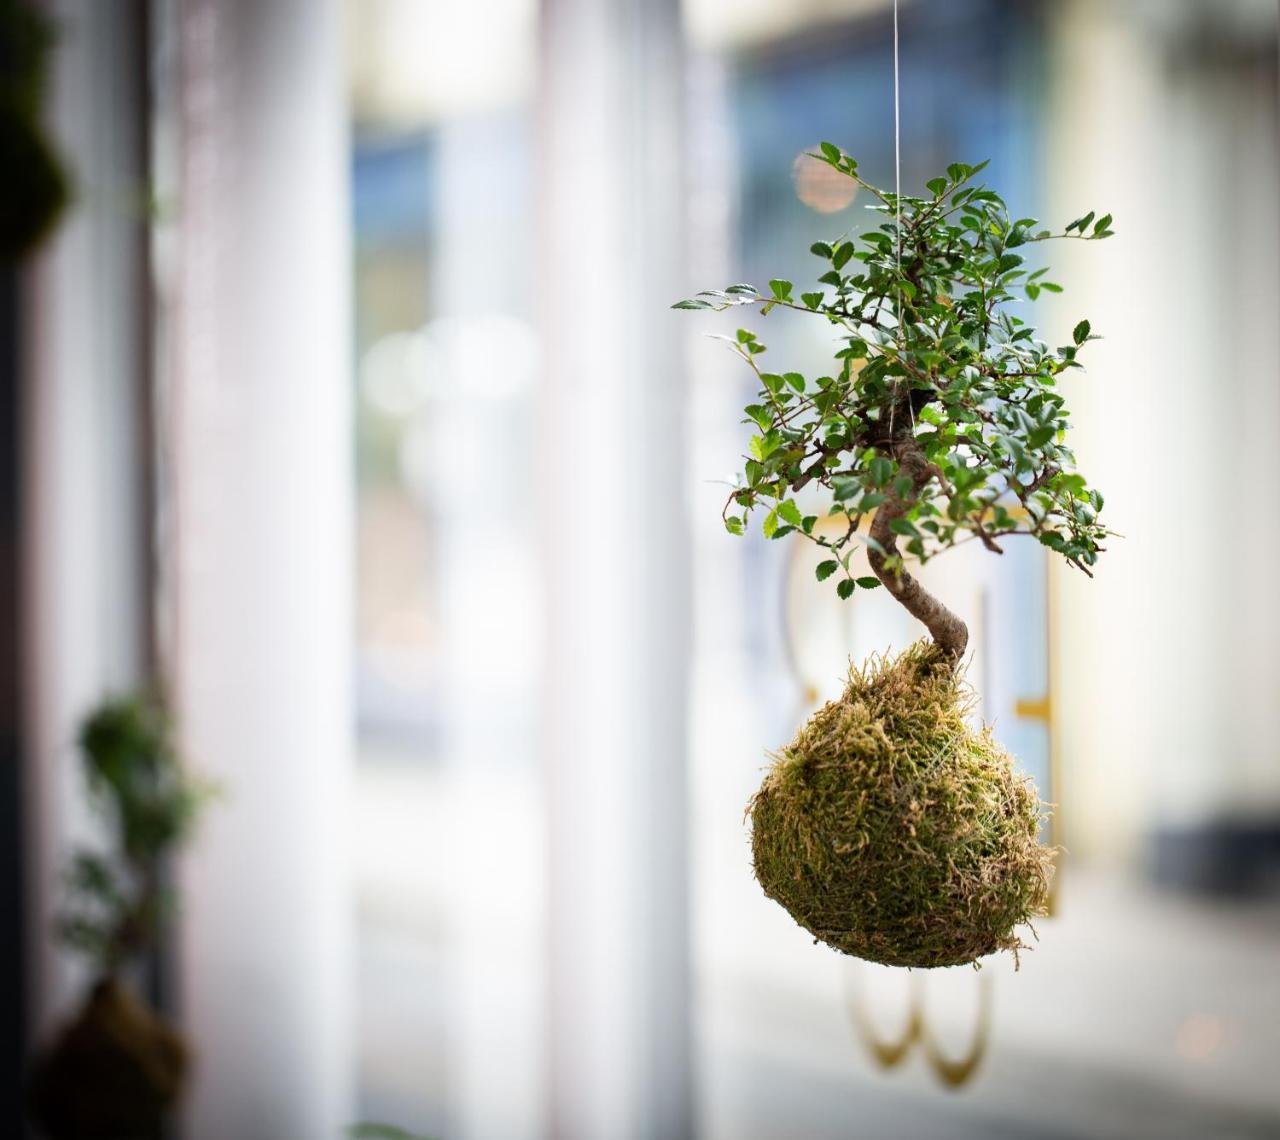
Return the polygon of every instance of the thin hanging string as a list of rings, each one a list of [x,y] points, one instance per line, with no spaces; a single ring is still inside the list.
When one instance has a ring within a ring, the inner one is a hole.
[[[901,211],[900,207],[901,185],[900,141],[899,46],[898,0],[893,1],[893,70],[895,169],[895,229],[897,270],[901,273]],[[899,292],[899,320],[901,320],[901,305]]]
[[[898,0],[893,0],[893,87],[895,194],[895,259],[899,282],[897,290],[897,338],[899,355],[902,350],[902,328],[903,320],[902,293],[900,284],[902,244],[901,223],[901,154],[900,131],[900,81]],[[892,436],[894,412],[896,405],[896,398],[890,409],[890,432]],[[914,410],[909,399],[908,408],[914,432]]]

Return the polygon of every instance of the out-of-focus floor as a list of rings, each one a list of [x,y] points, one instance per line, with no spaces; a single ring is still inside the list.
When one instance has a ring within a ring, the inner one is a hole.
[[[858,994],[887,1040],[900,1030],[908,993],[903,975],[860,966],[810,944],[768,900],[740,907],[730,939],[695,924],[697,1084],[701,1136],[729,1140],[966,1137],[1264,1138],[1280,1136],[1280,905],[1187,900],[1102,871],[1072,866],[1061,882],[1060,915],[1042,925],[1040,942],[1016,974],[1008,960],[984,968],[992,999],[990,1050],[969,1086],[943,1089],[917,1048],[893,1071],[878,1071],[850,1018],[848,1001]],[[539,789],[531,773],[519,767],[463,780],[440,769],[370,756],[359,772],[356,803],[361,1107],[365,1119],[387,1119],[448,1135],[477,1135],[463,1123],[468,1104],[500,1100],[510,1097],[511,1111],[496,1136],[539,1135],[538,1083],[545,1060],[539,1008],[543,943]],[[964,969],[924,974],[925,1008],[947,1054],[964,1054],[976,1016],[979,975]],[[477,867],[469,837],[479,825],[501,838],[490,865]],[[463,1088],[493,1066],[509,1075],[500,1088]]]
[[[822,984],[793,984],[791,979],[702,975],[700,1039],[706,1136],[743,1138],[805,1137],[1280,1137],[1280,910],[1204,905],[1151,894],[1137,886],[1079,870],[1064,879],[1061,917],[1043,924],[1040,943],[1015,974],[1007,961],[989,966],[994,1004],[991,1050],[969,1086],[954,1092],[940,1087],[918,1050],[891,1073],[876,1072],[847,1015],[839,972],[858,974],[856,963],[821,962]],[[927,1007],[949,1056],[966,1052],[979,984],[972,970],[926,974]],[[884,1039],[891,1040],[902,1023],[906,987],[887,982],[867,995]],[[873,983],[883,975],[862,967]]]

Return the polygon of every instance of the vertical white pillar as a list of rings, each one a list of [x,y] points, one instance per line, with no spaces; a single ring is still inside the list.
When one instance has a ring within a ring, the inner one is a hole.
[[[676,0],[545,0],[542,8],[540,178],[543,241],[539,279],[547,354],[542,389],[542,526],[549,615],[545,702],[550,829],[551,959],[550,1051],[553,1136],[569,1138],[681,1137],[691,1134],[686,826],[685,699],[688,647],[688,557],[684,473],[684,394],[672,302],[680,295],[680,112],[682,83],[679,12]]]
[[[435,561],[444,661],[444,787],[457,807],[450,839],[448,973],[454,1022],[450,1038],[447,1132],[452,1140],[537,1136],[545,1115],[546,903],[545,833],[534,735],[540,598],[530,513],[537,500],[530,479],[537,464],[530,443],[538,342],[524,315],[528,310],[528,213],[511,213],[511,188],[525,183],[528,149],[514,143],[511,121],[475,117],[442,123],[435,136],[435,214],[440,238],[432,269],[437,311],[430,327],[434,356],[429,480],[438,539]]]
[[[32,1029],[41,1041],[66,1014],[83,978],[68,955],[58,953],[52,938],[52,917],[64,900],[62,878],[72,846],[93,834],[74,743],[80,720],[105,694],[131,689],[142,681],[146,654],[146,552],[141,475],[147,443],[141,425],[146,346],[141,341],[143,202],[142,126],[144,112],[139,4],[130,1],[88,6],[63,0],[44,5],[59,31],[51,62],[48,128],[68,166],[77,191],[61,227],[34,259],[24,284],[27,340],[25,407],[24,597],[28,599],[23,635],[27,664],[26,730],[31,746],[26,777],[26,842],[31,853],[29,891]]]
[[[181,76],[181,215],[176,277],[172,457],[177,500],[173,666],[185,752],[192,767],[221,784],[226,794],[209,811],[183,870],[180,982],[182,1015],[198,1054],[187,1112],[191,1140],[335,1137],[353,1117],[345,799],[352,753],[350,645],[351,481],[350,463],[347,145],[339,0],[186,0],[177,7]]]

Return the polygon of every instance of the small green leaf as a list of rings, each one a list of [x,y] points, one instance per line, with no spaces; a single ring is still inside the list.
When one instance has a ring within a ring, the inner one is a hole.
[[[815,255],[829,259],[832,255],[832,248],[828,243],[819,241],[812,244],[809,251]]]
[[[843,600],[847,600],[854,591],[855,587],[854,579],[846,578],[838,582],[837,589],[838,596]]]
[[[834,560],[826,560],[818,564],[815,569],[815,575],[818,581],[823,581],[832,575],[839,567],[839,563]]]
[[[777,509],[770,511],[763,520],[762,529],[765,537],[771,539],[776,535],[779,525]]]
[[[796,503],[792,500],[787,499],[778,506],[777,511],[780,518],[793,527],[802,527],[802,516]]]
[[[1083,234],[1093,220],[1095,215],[1095,211],[1091,211],[1085,215],[1076,219],[1066,227],[1066,232],[1069,233],[1073,230],[1078,230]]]
[[[699,299],[686,299],[673,304],[670,308],[680,310],[698,310],[709,309],[713,307],[710,303]]]
[[[725,526],[729,533],[737,536],[741,536],[745,533],[742,519],[734,516],[726,516],[724,519]]]
[[[1090,334],[1090,322],[1087,320],[1081,320],[1075,327],[1073,331],[1073,339],[1077,345],[1083,344]]]
[[[761,454],[757,457],[766,464],[783,446],[785,438],[780,430],[776,428],[771,428],[761,437],[752,437],[761,439],[760,448]],[[774,474],[778,473],[775,469]]]
[[[882,584],[879,579],[875,577],[857,577],[856,582],[859,587],[865,589],[873,589],[878,587]]]
[[[781,279],[774,279],[769,282],[773,296],[779,300],[787,300],[790,298],[792,289],[792,282]]]
[[[839,161],[841,157],[841,152],[839,148],[830,142],[824,141],[820,143],[820,149],[823,156],[830,162],[834,163]]]
[[[753,436],[750,445],[753,455],[762,462],[768,459],[770,455],[778,449],[782,442],[782,434],[776,429],[771,428],[761,436]]]
[[[927,188],[937,197],[941,195],[945,190],[948,184],[946,179],[940,177],[929,180],[926,184]]]
[[[832,259],[833,266],[837,270],[841,269],[848,262],[855,252],[855,248],[853,243],[847,241],[839,244],[834,251]]]

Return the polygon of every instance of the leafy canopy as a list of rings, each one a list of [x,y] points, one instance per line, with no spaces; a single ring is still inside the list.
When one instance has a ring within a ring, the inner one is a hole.
[[[1094,337],[1087,319],[1074,326],[1073,343],[1052,349],[1039,341],[1016,307],[1062,287],[1026,265],[1027,247],[1054,238],[1096,240],[1112,236],[1111,216],[1088,212],[1055,234],[1028,217],[1012,219],[1000,195],[972,180],[986,165],[953,164],[926,184],[930,197],[899,196],[866,183],[854,159],[826,141],[815,156],[869,191],[884,222],[858,237],[816,243],[810,248],[827,266],[814,290],[797,294],[791,281],[772,279],[767,294],[745,283],[700,293],[674,309],[786,308],[826,321],[837,331],[832,374],[810,378],[795,372],[772,372],[762,365],[766,346],[750,328],[724,338],[756,374],[760,389],[745,411],[752,433],[743,473],[723,509],[725,527],[743,535],[752,509],[763,509],[763,533],[772,540],[798,531],[830,552],[815,570],[820,581],[841,571],[837,592],[846,599],[857,586],[875,587],[877,578],[855,577],[849,562],[859,543],[874,548],[892,573],[901,569],[900,545],[920,562],[971,537],[997,551],[1004,536],[1030,535],[1088,573],[1107,533],[1098,520],[1104,497],[1086,484],[1065,441],[1068,416],[1057,378],[1079,364],[1079,349]],[[831,513],[848,526],[833,534],[795,497],[811,483],[829,493]],[[858,530],[865,515],[883,507],[891,514],[892,550]]]

